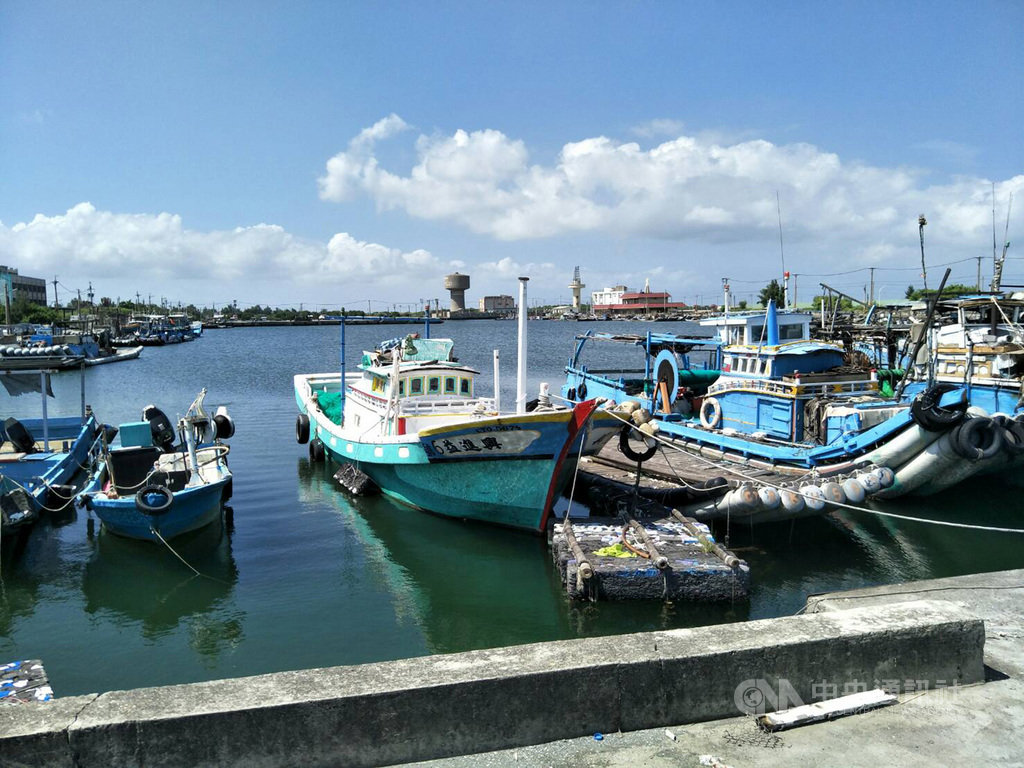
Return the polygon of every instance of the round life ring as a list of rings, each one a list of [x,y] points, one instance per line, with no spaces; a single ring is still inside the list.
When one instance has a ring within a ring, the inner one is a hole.
[[[959,424],[963,421],[968,404],[964,401],[943,407],[939,405],[942,395],[958,388],[948,384],[937,384],[915,397],[911,404],[910,411],[912,417],[916,423],[926,430],[937,432],[944,432]]]
[[[135,504],[141,513],[152,516],[163,514],[169,510],[173,503],[173,495],[167,487],[153,484],[149,484],[140,489],[135,496]]]
[[[621,453],[634,462],[641,463],[653,457],[656,452],[658,447],[657,442],[652,446],[648,446],[646,451],[642,453],[635,452],[629,443],[630,434],[634,429],[628,425],[624,425],[620,431],[618,447]]]
[[[306,414],[300,413],[297,418],[295,430],[296,434],[296,439],[299,444],[304,444],[308,442],[310,433],[310,422],[308,417]]]
[[[721,425],[722,419],[721,405],[715,397],[706,397],[703,401],[701,405],[699,417],[701,425],[710,429],[716,429]]]

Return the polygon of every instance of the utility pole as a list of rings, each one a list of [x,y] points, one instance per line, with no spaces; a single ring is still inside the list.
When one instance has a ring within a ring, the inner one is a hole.
[[[869,267],[870,275],[869,303],[873,305],[875,298],[875,292],[874,275],[875,267]]]
[[[58,280],[56,274],[53,281],[54,288],[55,304],[54,306],[56,310],[59,308],[59,304],[57,296],[57,292]]]
[[[981,278],[981,263],[982,257],[977,257],[977,270],[976,291],[980,292]]]

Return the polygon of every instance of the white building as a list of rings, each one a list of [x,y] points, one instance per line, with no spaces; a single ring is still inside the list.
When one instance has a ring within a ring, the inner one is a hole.
[[[613,287],[607,287],[600,291],[596,291],[592,292],[592,306],[599,306],[615,305],[623,303],[622,296],[630,290],[624,285],[618,285]]]
[[[500,295],[496,296],[485,296],[479,299],[479,310],[485,312],[494,312],[513,311],[516,307],[514,298],[509,295]]]

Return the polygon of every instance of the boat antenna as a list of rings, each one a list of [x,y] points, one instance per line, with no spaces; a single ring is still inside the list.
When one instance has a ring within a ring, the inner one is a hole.
[[[1001,289],[1001,276],[1008,249],[1011,245],[1008,239],[1008,228],[1013,197],[1011,192],[1009,199],[1006,222],[1004,232],[1004,245],[1001,257],[995,263],[992,283],[990,287],[992,292],[999,292]]]
[[[993,244],[993,269],[994,269],[993,284],[995,281],[995,271],[997,263],[996,221],[995,181],[992,181],[992,222]]]
[[[783,235],[781,216],[781,207],[779,191],[776,189],[777,205],[777,211],[779,231],[780,247],[780,255],[783,277],[784,275],[784,285],[786,288],[784,295],[784,309],[788,308],[788,276],[786,272],[784,256]]]
[[[927,280],[924,245],[924,227],[928,224],[924,214],[920,214],[918,219],[921,254],[923,289],[926,294],[927,290]]]

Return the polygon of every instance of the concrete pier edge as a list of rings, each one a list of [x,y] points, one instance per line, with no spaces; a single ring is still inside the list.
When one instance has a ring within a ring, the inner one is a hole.
[[[984,624],[961,605],[920,600],[733,624],[537,644],[346,667],[337,667],[57,699],[50,704],[9,707],[0,712],[0,765],[37,766],[370,766],[469,754],[602,732],[627,731],[738,715],[738,697],[752,680],[771,687],[784,685],[808,702],[820,681],[930,680],[963,685],[983,680]]]

